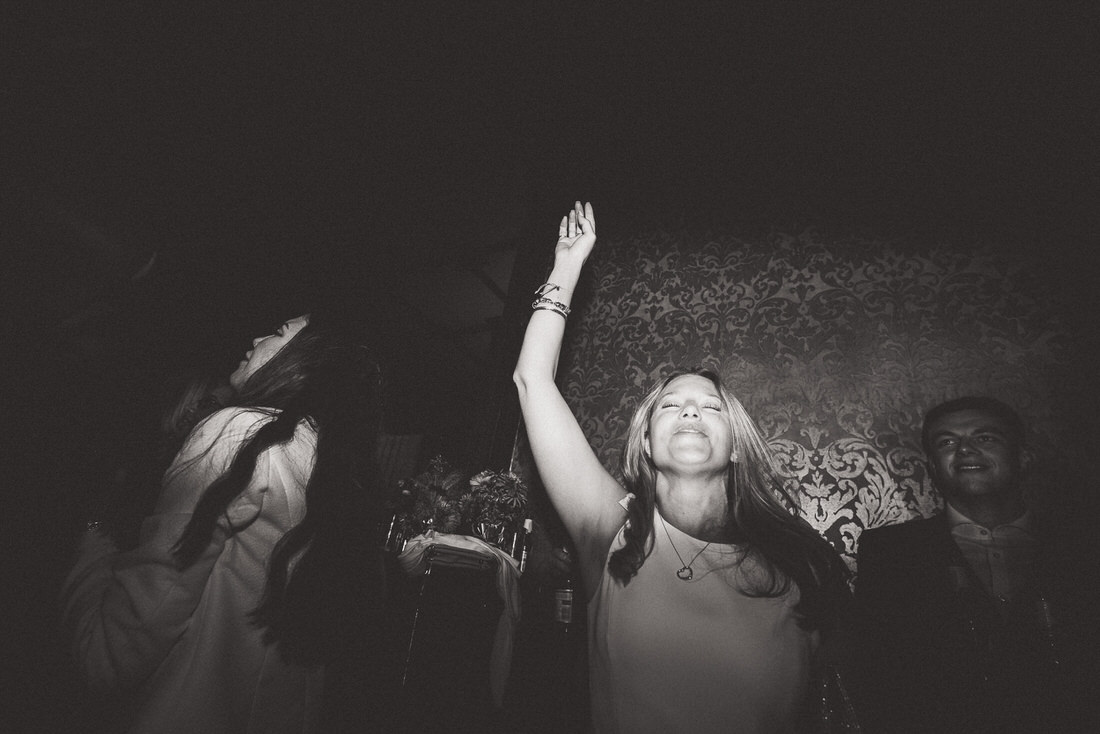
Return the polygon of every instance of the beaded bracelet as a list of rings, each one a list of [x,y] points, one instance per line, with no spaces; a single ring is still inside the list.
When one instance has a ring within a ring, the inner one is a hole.
[[[560,313],[563,317],[567,317],[570,312],[570,307],[563,303],[544,297],[539,297],[532,304],[532,310],[542,310],[544,309],[553,310]]]

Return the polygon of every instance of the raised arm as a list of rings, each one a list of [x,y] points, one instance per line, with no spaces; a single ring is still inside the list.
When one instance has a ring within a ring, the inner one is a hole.
[[[556,370],[566,323],[563,312],[567,311],[583,266],[596,241],[594,216],[591,204],[576,203],[573,209],[560,223],[553,270],[536,298],[549,301],[536,303],[528,325],[514,376],[526,429],[538,471],[553,504],[581,556],[582,571],[590,593],[604,561],[609,544],[625,519],[625,513],[619,502],[626,493],[600,463],[555,383]]]

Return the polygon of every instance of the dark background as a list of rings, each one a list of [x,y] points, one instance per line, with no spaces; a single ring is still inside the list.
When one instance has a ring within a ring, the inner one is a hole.
[[[1097,30],[1097,12],[1088,3],[860,5],[774,4],[731,10],[726,3],[616,3],[601,5],[525,2],[369,4],[321,9],[283,2],[259,6],[123,3],[97,7],[47,1],[5,24],[10,58],[4,120],[5,309],[24,356],[64,323],[71,332],[96,321],[87,310],[122,312],[123,329],[137,310],[158,338],[146,370],[162,374],[164,357],[179,371],[234,366],[246,338],[325,296],[339,296],[396,339],[405,383],[419,385],[418,413],[449,402],[486,363],[453,356],[455,331],[438,316],[468,305],[421,275],[430,269],[478,269],[498,250],[549,249],[559,216],[577,196],[597,203],[602,230],[694,220],[837,223],[890,229],[950,225],[970,235],[1074,257],[1093,227],[1097,140],[1087,39]],[[156,252],[154,297],[116,308],[129,290],[120,285]]]
[[[146,447],[160,412],[192,375],[230,372],[253,336],[323,300],[360,312],[391,373],[386,419],[393,433],[425,433],[427,446],[474,471],[506,456],[515,427],[509,378],[530,286],[543,276],[559,218],[576,197],[595,202],[601,231],[698,222],[816,223],[890,230],[949,231],[1001,247],[1045,251],[1069,273],[1065,288],[1090,288],[1095,271],[1097,122],[1093,102],[1096,64],[1086,47],[1098,30],[1098,12],[1092,3],[770,3],[731,9],[729,3],[636,2],[599,5],[504,1],[475,3],[237,4],[46,2],[7,6],[3,23],[2,278],[5,452],[5,585],[22,591],[12,619],[29,631],[5,664],[3,686],[15,721],[45,732],[66,716],[62,652],[54,649],[52,601],[81,512],[117,465]]]

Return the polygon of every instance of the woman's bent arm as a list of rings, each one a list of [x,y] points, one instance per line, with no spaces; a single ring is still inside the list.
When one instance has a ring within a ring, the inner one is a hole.
[[[180,569],[172,549],[191,518],[192,509],[209,484],[224,472],[242,443],[266,416],[236,409],[225,409],[215,414],[193,431],[166,476],[166,484],[153,515],[144,520],[139,547],[120,554],[111,541],[90,531],[82,538],[78,560],[61,588],[62,622],[73,643],[74,656],[84,680],[96,690],[128,690],[139,686],[162,664],[189,626],[229,534],[227,523],[248,504],[249,495],[242,496],[226,512],[226,521],[218,523],[210,542],[198,558],[185,569]],[[252,515],[259,510],[248,505],[243,511]]]

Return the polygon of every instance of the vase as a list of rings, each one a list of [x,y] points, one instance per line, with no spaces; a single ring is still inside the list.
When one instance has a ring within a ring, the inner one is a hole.
[[[499,523],[490,523],[480,522],[474,524],[474,532],[475,536],[490,544],[498,547],[501,545],[504,528],[503,524]]]
[[[402,531],[397,513],[394,513],[387,523],[383,523],[380,527],[382,528],[382,547],[384,551],[395,552],[401,552],[404,548],[406,539]]]

